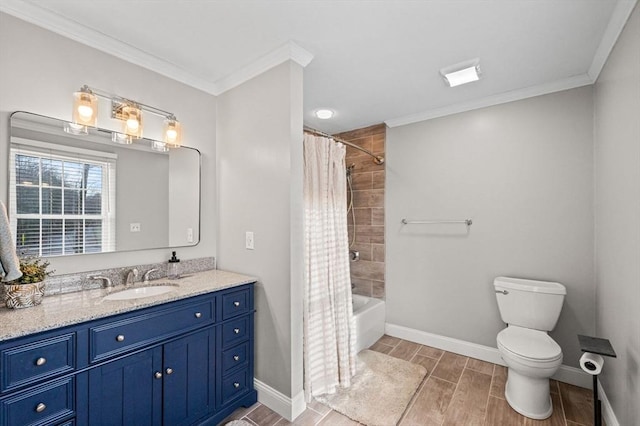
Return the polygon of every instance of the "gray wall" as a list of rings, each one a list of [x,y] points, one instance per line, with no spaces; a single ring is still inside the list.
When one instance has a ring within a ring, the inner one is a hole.
[[[596,239],[596,287],[597,291],[596,330],[598,336],[610,339],[619,358],[607,360],[601,379],[604,389],[621,425],[638,424],[640,417],[640,9],[637,5],[609,58],[595,86],[595,145],[596,169],[595,173]]]
[[[567,365],[577,366],[579,355],[576,333],[594,333],[593,218],[593,128],[592,87],[585,87],[389,129],[387,135],[386,220],[387,254],[387,322],[496,348],[496,335],[504,326],[500,319],[492,283],[496,276],[510,276],[561,282],[568,292],[558,325],[551,334],[562,347]],[[424,219],[474,219],[468,233],[464,225],[400,225],[401,218]]]
[[[288,396],[296,397],[302,390],[301,362],[302,346],[301,322],[301,269],[296,269],[302,262],[300,221],[302,213],[302,154],[302,67],[288,61],[219,96],[217,138],[219,213],[218,264],[220,268],[248,273],[259,279],[256,289],[256,378]],[[255,232],[255,250],[245,250],[245,231]]]
[[[12,111],[23,110],[62,119],[71,120],[72,94],[85,84],[137,100],[141,102],[174,112],[183,124],[185,145],[200,149],[203,155],[202,220],[201,243],[194,247],[179,249],[179,256],[186,259],[216,255],[215,155],[216,101],[215,97],[180,83],[25,22],[0,12],[0,160],[0,199],[6,201],[8,180],[7,164],[9,133],[9,116]],[[168,259],[171,250],[145,250],[133,252],[89,255],[79,257],[53,258],[52,263],[58,274],[137,264],[160,262]],[[160,138],[161,127],[154,128],[151,118],[145,125],[145,137]]]
[[[116,171],[116,250],[137,250],[143,247],[167,247],[169,243],[169,156],[134,150],[124,149],[117,150],[118,156]],[[140,232],[130,233],[130,223],[140,223]],[[144,193],[144,197],[139,196]]]

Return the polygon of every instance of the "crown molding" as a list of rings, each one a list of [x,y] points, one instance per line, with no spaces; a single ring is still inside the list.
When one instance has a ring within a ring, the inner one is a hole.
[[[616,5],[600,43],[596,51],[591,65],[587,73],[594,83],[596,81],[627,22],[638,0],[621,0]]]
[[[0,5],[0,11],[88,46],[195,88],[216,96],[288,60],[292,60],[303,67],[307,66],[313,58],[312,54],[295,43],[290,41],[255,61],[228,76],[214,82],[195,75],[174,64],[100,32],[92,29],[61,15],[28,2],[19,0],[1,0]]]
[[[436,118],[473,110],[497,105],[557,92],[588,85],[593,84],[593,80],[586,74],[582,74],[553,82],[530,87],[489,96],[479,99],[424,111],[422,112],[384,121],[388,127],[396,127]]]
[[[0,11],[4,12],[58,34],[126,61],[158,73],[172,79],[213,95],[216,89],[213,83],[205,79],[196,76],[173,64],[116,39],[92,29],[58,14],[25,1],[13,0],[1,0],[0,5]]]
[[[288,42],[276,49],[228,76],[218,80],[215,82],[216,90],[215,96],[221,94],[263,73],[268,70],[285,62],[290,59],[303,67],[307,66],[313,58],[313,55],[292,41]]]

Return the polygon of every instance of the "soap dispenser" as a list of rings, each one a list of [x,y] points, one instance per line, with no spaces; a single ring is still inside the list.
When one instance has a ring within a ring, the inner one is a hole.
[[[181,260],[176,257],[176,251],[172,251],[172,257],[170,258],[168,262],[167,277],[170,279],[176,279],[180,278],[180,261]]]

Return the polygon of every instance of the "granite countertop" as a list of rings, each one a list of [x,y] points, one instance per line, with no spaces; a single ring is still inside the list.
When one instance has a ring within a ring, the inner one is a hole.
[[[231,272],[219,270],[211,270],[187,275],[177,280],[170,280],[165,278],[149,282],[149,285],[168,284],[176,285],[175,290],[160,295],[128,300],[103,300],[104,296],[115,292],[124,290],[124,286],[117,286],[112,289],[95,289],[44,297],[41,305],[23,309],[8,309],[2,304],[0,308],[0,342],[6,340],[56,328],[77,324],[83,322],[195,296],[254,282],[256,278]],[[133,287],[141,287],[146,285],[137,282]]]

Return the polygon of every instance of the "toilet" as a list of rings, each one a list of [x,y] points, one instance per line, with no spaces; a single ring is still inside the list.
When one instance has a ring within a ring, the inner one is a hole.
[[[508,367],[508,375],[505,393],[506,400],[513,409],[524,416],[534,419],[544,419],[550,417],[553,410],[550,394],[549,379],[558,369],[562,363],[563,356],[560,346],[546,333],[554,329],[560,314],[567,289],[561,283],[504,277],[499,277],[494,280],[495,291],[501,318],[508,326],[497,334],[497,345],[502,358]]]

